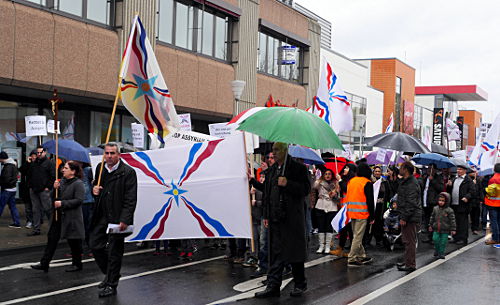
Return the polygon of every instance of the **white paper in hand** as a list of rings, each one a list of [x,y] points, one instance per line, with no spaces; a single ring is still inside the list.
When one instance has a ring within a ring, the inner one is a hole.
[[[133,233],[134,226],[132,225],[127,226],[126,230],[120,231],[120,225],[118,224],[108,224],[107,230],[106,233],[109,234],[129,234]]]

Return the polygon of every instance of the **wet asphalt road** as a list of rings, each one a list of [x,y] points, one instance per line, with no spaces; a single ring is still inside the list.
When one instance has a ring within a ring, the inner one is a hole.
[[[64,255],[69,251],[63,241],[53,261],[54,266],[46,273],[29,269],[29,263],[37,262],[44,250],[39,248],[10,252],[0,252],[0,305],[4,302],[34,304],[199,304],[247,298],[236,303],[241,304],[347,304],[403,277],[405,273],[395,270],[395,265],[400,259],[402,251],[389,252],[385,250],[371,249],[366,252],[375,258],[373,265],[356,268],[347,268],[345,259],[321,256],[311,252],[310,259],[312,266],[306,269],[309,289],[301,299],[288,296],[294,282],[283,288],[281,298],[261,300],[248,297],[253,295],[256,281],[245,283],[254,269],[229,263],[222,258],[224,251],[201,248],[191,262],[180,261],[176,257],[153,256],[151,249],[139,250],[133,245],[128,245],[122,269],[122,279],[118,288],[118,296],[98,300],[96,286],[103,278],[92,260],[85,256],[84,271],[75,273],[65,273],[64,269],[69,261]],[[500,268],[498,262],[500,250],[480,244],[372,300],[371,304],[437,304],[489,304],[493,304],[499,300],[494,293],[500,286]],[[434,262],[432,245],[420,243],[417,255],[417,264],[419,268]],[[448,252],[456,250],[457,246],[449,243]],[[235,284],[240,291],[233,290]],[[477,239],[471,236],[470,241]],[[478,292],[473,294],[469,290]]]

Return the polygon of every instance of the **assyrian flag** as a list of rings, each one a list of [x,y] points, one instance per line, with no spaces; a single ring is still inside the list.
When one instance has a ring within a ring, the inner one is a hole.
[[[314,99],[312,109],[312,113],[317,115],[330,125],[336,133],[353,130],[353,115],[351,105],[340,86],[337,78],[331,66],[325,58],[323,58],[318,89],[316,97]]]
[[[347,215],[347,204],[345,204],[336,215],[332,221],[331,223],[332,227],[335,232],[339,233],[341,229],[345,227],[350,221],[350,219]]]
[[[460,140],[461,138],[461,133],[459,128],[451,119],[447,118],[446,121],[446,129],[447,133],[448,141],[453,141]]]
[[[385,131],[385,133],[388,133],[393,132],[394,123],[393,114],[392,112],[389,119],[389,121],[388,125]]]
[[[226,238],[251,238],[252,235],[246,159],[245,155],[243,133],[228,138],[179,146],[171,146],[161,149],[121,154],[122,160],[136,171],[138,185],[136,210],[134,216],[134,231],[126,241],[158,240],[163,239]],[[99,155],[91,158],[93,167],[103,159]]]
[[[130,34],[123,54],[120,75],[122,80],[120,85],[122,102],[129,111],[141,124],[147,128],[149,133],[153,133],[157,135],[160,141],[164,143],[164,139],[174,133],[180,126],[178,117],[169,91],[163,77],[158,64],[156,58],[139,17],[135,16]]]
[[[495,120],[483,141],[477,143],[469,159],[469,164],[475,167],[480,170],[483,174],[487,174],[491,172],[497,160],[499,151],[500,129],[500,115],[498,115]]]

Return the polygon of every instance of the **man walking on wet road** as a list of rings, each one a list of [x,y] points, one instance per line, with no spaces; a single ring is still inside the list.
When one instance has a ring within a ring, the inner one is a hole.
[[[104,151],[105,157],[104,169],[102,172],[102,186],[94,186],[93,193],[96,198],[96,206],[92,220],[89,239],[89,245],[92,250],[95,260],[100,269],[106,276],[98,287],[102,289],[99,293],[99,297],[108,297],[116,294],[116,288],[119,282],[121,265],[124,249],[124,234],[106,234],[108,224],[119,224],[121,231],[125,230],[128,226],[132,224],[137,200],[137,179],[135,171],[130,167],[121,161],[119,149],[117,145],[113,143],[107,143]],[[94,183],[97,183],[100,170],[102,163],[97,166]]]
[[[260,298],[279,296],[283,270],[286,264],[291,264],[295,286],[290,296],[301,296],[307,288],[307,284],[305,276],[304,264],[306,257],[305,207],[304,200],[311,188],[306,167],[292,159],[287,153],[287,143],[275,143],[272,148],[276,163],[267,170],[265,184],[254,183],[256,179],[251,179],[251,183],[257,188],[262,188],[264,195],[263,199],[264,221],[265,226],[269,228],[270,240],[270,265],[267,278],[267,286],[264,291],[255,293],[255,297]]]

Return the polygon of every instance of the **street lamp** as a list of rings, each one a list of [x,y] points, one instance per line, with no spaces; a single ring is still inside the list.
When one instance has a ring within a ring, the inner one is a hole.
[[[362,157],[363,151],[362,147],[363,131],[366,121],[366,115],[362,114],[357,114],[356,117],[356,126],[355,126],[359,131],[360,145],[359,149],[360,153],[360,160]]]
[[[235,107],[233,107],[233,114],[235,115],[239,113],[238,104],[239,101],[243,92],[246,82],[241,80],[233,80],[235,81],[231,81],[231,85],[233,94],[235,101]]]

